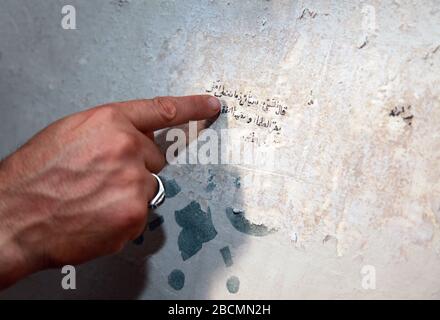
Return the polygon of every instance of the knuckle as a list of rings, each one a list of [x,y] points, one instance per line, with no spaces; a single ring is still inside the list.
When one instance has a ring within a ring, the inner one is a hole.
[[[165,166],[167,162],[166,161],[165,155],[161,154],[160,155],[160,166],[159,171],[161,171]]]
[[[123,132],[122,132],[115,135],[112,140],[112,144],[114,147],[114,151],[118,154],[123,154],[136,152],[140,147],[140,142],[138,138],[134,135],[129,133]]]
[[[170,97],[167,96],[163,97],[157,97],[153,99],[153,101],[154,109],[161,118],[165,121],[169,121],[173,119],[175,117],[176,113],[176,104],[174,100]]]
[[[146,216],[147,210],[147,204],[140,201],[136,201],[138,202],[133,203],[127,211],[123,218],[123,225],[124,225],[126,229],[132,230],[133,229],[137,230],[143,223]]]
[[[158,156],[157,163],[157,168],[154,168],[154,173],[158,173],[159,172],[164,168],[166,164],[166,160],[164,155],[163,154],[159,154]]]
[[[113,122],[120,118],[120,112],[115,108],[113,108],[108,106],[104,106],[100,108],[96,114],[102,121],[109,122]]]
[[[126,181],[130,183],[140,183],[137,185],[141,186],[144,181],[145,183],[145,169],[136,167],[128,167],[122,172],[123,178],[120,180]]]

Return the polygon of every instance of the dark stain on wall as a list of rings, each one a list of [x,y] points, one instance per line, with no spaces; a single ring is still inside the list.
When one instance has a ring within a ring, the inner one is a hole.
[[[239,290],[240,285],[240,281],[238,277],[234,276],[231,276],[227,281],[226,285],[229,292],[233,294],[237,293]]]
[[[220,249],[220,252],[222,256],[224,262],[227,268],[233,265],[233,262],[231,252],[229,248],[229,246],[227,246]]]
[[[259,225],[251,223],[248,219],[245,218],[243,210],[236,214],[232,208],[228,207],[226,210],[226,215],[229,220],[234,228],[238,231],[249,235],[256,236],[265,236],[276,231],[275,229],[270,229],[264,225]]]
[[[168,180],[162,176],[160,176],[161,179],[164,185],[165,190],[166,198],[172,198],[176,196],[177,194],[181,192],[181,188],[177,183],[175,179]]]
[[[152,231],[156,229],[161,225],[163,224],[164,220],[163,216],[158,215],[155,219],[150,222],[149,221],[148,227],[150,231]]]
[[[175,290],[180,290],[184,287],[185,281],[185,275],[181,270],[177,269],[175,269],[169,274],[168,279],[168,284]]]
[[[207,212],[201,210],[200,204],[195,201],[193,201],[183,209],[175,211],[175,219],[177,223],[182,229],[178,237],[178,246],[183,260],[187,260],[197,253],[202,247],[203,243],[210,241],[216,237],[217,232],[213,225],[211,213],[209,206]]]

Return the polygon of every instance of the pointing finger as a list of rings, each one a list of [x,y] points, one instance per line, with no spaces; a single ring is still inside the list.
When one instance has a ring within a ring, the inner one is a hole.
[[[143,132],[147,132],[178,125],[186,123],[190,121],[201,120],[212,118],[220,112],[220,102],[217,98],[207,95],[192,95],[194,96],[172,97],[159,97],[148,100],[136,100],[117,103],[113,105],[125,114],[137,129]]]

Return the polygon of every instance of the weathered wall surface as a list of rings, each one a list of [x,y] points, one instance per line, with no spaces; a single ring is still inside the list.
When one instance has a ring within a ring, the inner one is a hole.
[[[172,194],[156,213],[141,245],[130,244],[120,256],[99,259],[78,268],[78,289],[74,292],[62,291],[60,270],[47,271],[33,276],[1,294],[2,298],[29,297],[229,298],[440,298],[440,166],[440,4],[436,1],[141,1],[130,0],[70,1],[77,9],[77,30],[63,30],[60,25],[62,4],[58,1],[3,0],[0,12],[0,91],[1,100],[0,153],[4,156],[45,125],[61,116],[104,102],[162,95],[179,95],[202,92],[218,79],[227,89],[250,92],[259,99],[275,98],[287,107],[285,115],[277,120],[282,129],[276,139],[253,144],[258,151],[268,146],[279,155],[276,166],[268,170],[246,165],[200,165],[168,166],[163,173]],[[246,128],[244,124],[227,113],[221,116],[214,129]],[[376,290],[363,289],[361,271],[371,271],[370,265],[376,272]],[[259,126],[252,123],[249,127],[263,140],[270,135]],[[230,105],[238,104],[228,97],[224,100]],[[259,109],[252,116],[266,114]]]

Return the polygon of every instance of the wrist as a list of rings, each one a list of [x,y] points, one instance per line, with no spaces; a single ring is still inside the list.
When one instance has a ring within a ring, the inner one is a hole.
[[[18,244],[7,234],[1,228],[0,243],[0,290],[9,286],[13,284],[19,280],[32,272],[29,265],[26,264],[26,260],[22,251]]]
[[[4,173],[0,169],[0,290],[13,284],[20,279],[38,270],[40,265],[31,253],[32,251],[24,245],[20,238],[20,225],[22,225],[20,210],[22,209],[17,196],[10,191],[5,184]]]

